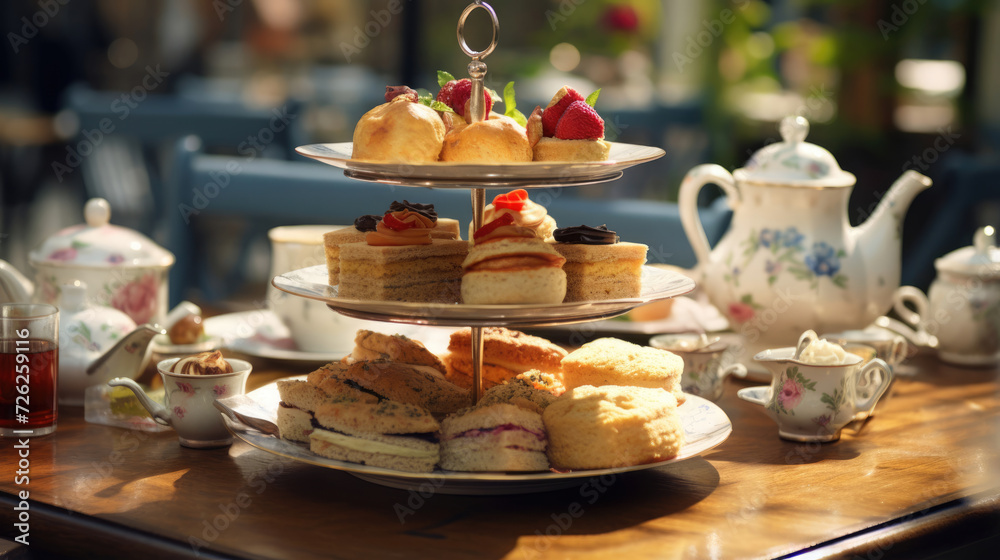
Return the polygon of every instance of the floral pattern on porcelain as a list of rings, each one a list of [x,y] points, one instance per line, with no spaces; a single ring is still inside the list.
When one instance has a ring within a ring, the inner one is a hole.
[[[783,371],[779,379],[777,392],[765,407],[776,414],[783,414],[796,417],[796,409],[802,401],[807,392],[816,392],[816,381],[804,376],[797,366],[792,366]],[[832,393],[823,392],[819,400],[830,409],[830,413],[812,417],[811,421],[822,428],[826,428],[830,422],[838,417],[847,401],[847,394],[846,385],[849,379],[845,378],[840,380],[839,387],[835,388]]]
[[[151,323],[162,319],[166,314],[167,276],[166,268],[151,270],[147,268],[127,269],[87,269],[83,272],[61,267],[56,273],[49,272],[56,267],[50,267],[36,276],[37,285],[35,297],[39,302],[57,305],[60,298],[61,284],[74,280],[84,280],[88,286],[88,301],[93,305],[113,307],[125,313],[137,324]]]
[[[741,273],[746,270],[757,255],[762,252],[766,255],[764,264],[768,285],[773,286],[785,272],[799,280],[810,282],[810,287],[815,290],[819,288],[819,279],[824,276],[830,278],[833,284],[846,290],[849,278],[841,272],[841,261],[846,255],[846,250],[838,249],[823,241],[813,242],[807,252],[806,236],[793,226],[782,230],[778,229],[763,228],[759,232],[751,230],[748,238],[741,243],[742,252],[740,264],[733,267],[735,256],[732,252],[727,257],[726,262],[730,272],[724,275],[726,282],[738,287]]]

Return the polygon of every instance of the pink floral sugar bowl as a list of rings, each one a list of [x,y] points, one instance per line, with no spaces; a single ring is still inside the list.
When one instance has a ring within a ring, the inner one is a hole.
[[[179,441],[182,446],[194,448],[211,448],[227,446],[232,443],[232,436],[227,429],[221,414],[214,404],[217,399],[244,394],[246,382],[252,368],[250,362],[228,358],[222,361],[221,354],[217,351],[196,356],[218,355],[217,359],[231,366],[231,371],[224,373],[213,373],[219,370],[210,370],[207,374],[187,373],[181,361],[196,357],[167,359],[157,364],[158,371],[161,376],[165,392],[165,403],[158,403],[147,396],[138,384],[130,379],[117,378],[107,383],[112,386],[125,386],[135,393],[143,407],[147,409],[158,423],[171,426],[178,433]]]
[[[30,301],[58,305],[62,286],[80,281],[88,286],[87,303],[94,306],[111,307],[123,312],[138,325],[161,322],[166,315],[168,294],[168,271],[175,261],[174,255],[141,233],[111,224],[111,207],[105,199],[95,198],[88,201],[84,208],[85,223],[65,228],[53,234],[29,254],[29,263],[35,271],[35,282],[29,279],[4,261],[0,261],[0,301]]]
[[[745,388],[738,391],[739,398],[764,407],[765,413],[777,423],[779,436],[784,439],[800,442],[830,442],[839,440],[842,428],[855,419],[858,414],[869,412],[886,391],[893,379],[892,371],[885,362],[877,357],[866,362],[861,356],[844,352],[843,348],[824,340],[813,341],[835,347],[839,352],[816,359],[809,359],[814,355],[791,347],[766,350],[757,354],[753,359],[772,372],[772,385]]]

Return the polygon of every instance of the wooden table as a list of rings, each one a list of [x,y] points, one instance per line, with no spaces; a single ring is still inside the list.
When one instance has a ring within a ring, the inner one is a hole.
[[[151,434],[86,423],[81,409],[64,408],[56,434],[30,441],[30,483],[15,485],[16,440],[4,439],[0,483],[0,534],[13,539],[18,490],[30,490],[30,550],[39,557],[126,558],[228,557],[271,558],[622,558],[769,558],[808,550],[806,557],[919,558],[958,548],[963,557],[978,557],[1000,542],[1000,371],[950,368],[927,356],[910,364],[916,375],[897,381],[892,394],[868,423],[848,427],[839,443],[797,444],[778,439],[775,426],[760,408],[735,398],[736,390],[747,383],[730,383],[720,403],[735,427],[728,441],[703,457],[655,469],[586,481],[582,487],[545,493],[492,497],[421,494],[373,485],[342,472],[290,462],[240,443],[226,449],[194,450],[180,447],[173,432]],[[309,370],[257,360],[251,386]]]

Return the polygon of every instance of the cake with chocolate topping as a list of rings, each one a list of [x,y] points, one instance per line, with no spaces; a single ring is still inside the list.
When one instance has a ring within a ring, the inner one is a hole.
[[[468,252],[468,243],[459,239],[435,237],[435,229],[439,234],[437,215],[432,206],[405,202],[394,204],[376,224],[374,231],[365,232],[364,241],[339,244],[338,298],[361,300],[452,303],[460,302],[461,265]]]
[[[367,233],[376,231],[377,224],[383,219],[383,215],[363,215],[356,219],[353,226],[344,227],[324,234],[324,248],[328,272],[328,280],[330,285],[339,285],[340,259],[340,248],[341,244],[364,242]],[[460,239],[460,226],[458,220],[447,218],[437,218],[435,227],[431,231],[431,238],[452,239]],[[390,212],[399,211],[405,209],[407,205],[420,207],[430,212],[434,212],[434,206],[407,202],[401,203],[395,200],[390,206]]]
[[[563,266],[567,279],[565,302],[589,301],[639,297],[641,290],[641,279],[642,267],[646,260],[648,247],[644,244],[621,242],[618,235],[604,225],[596,227],[580,226],[555,229],[553,248],[567,261]]]

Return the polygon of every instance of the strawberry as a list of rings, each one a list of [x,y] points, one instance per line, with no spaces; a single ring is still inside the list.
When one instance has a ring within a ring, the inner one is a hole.
[[[464,118],[465,116],[465,110],[471,94],[472,83],[470,79],[450,80],[441,88],[436,99],[444,103],[450,107],[458,114]],[[491,95],[484,88],[484,97],[487,109],[487,115],[492,109],[493,101]]]
[[[551,137],[555,135],[556,126],[566,108],[572,103],[576,101],[583,101],[584,97],[579,92],[568,86],[563,86],[556,94],[544,110],[542,114],[543,135],[547,137]]]
[[[518,189],[508,193],[498,194],[493,201],[494,208],[504,208],[518,211],[522,211],[528,198],[527,190],[522,189]]]
[[[564,111],[555,128],[555,138],[568,140],[575,139],[602,139],[604,135],[604,121],[592,107],[582,100],[571,103]]]

